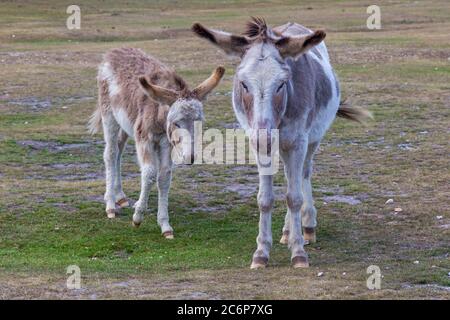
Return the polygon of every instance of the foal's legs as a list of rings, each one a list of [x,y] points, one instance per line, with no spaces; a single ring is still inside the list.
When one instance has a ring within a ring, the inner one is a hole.
[[[301,209],[303,204],[302,187],[302,179],[301,174],[303,171],[303,165],[307,150],[307,145],[306,141],[299,141],[297,148],[281,154],[284,161],[287,184],[287,192],[286,199],[290,214],[289,215],[289,238],[288,243],[291,250],[291,258],[294,268],[309,266],[307,254],[304,250],[304,242],[302,234]]]
[[[303,167],[302,180],[303,186],[302,190],[303,200],[304,201],[301,209],[302,223],[304,230],[304,238],[310,243],[316,242],[315,232],[314,228],[317,226],[316,216],[316,212],[312,195],[311,176],[312,172],[313,156],[318,147],[319,142],[309,144]],[[290,209],[288,208],[285,218],[285,222],[282,230],[283,234],[280,243],[284,244],[288,243],[289,236],[290,214]],[[285,168],[285,174],[287,177],[286,168]]]
[[[160,156],[158,178],[157,176],[158,196],[158,209],[157,218],[158,224],[161,228],[161,231],[164,237],[168,239],[173,239],[173,230],[169,223],[168,204],[168,200],[169,192],[172,176],[172,169],[171,150],[169,142],[167,140],[167,144],[161,144],[159,156]]]
[[[253,256],[251,267],[253,269],[265,267],[268,262],[270,249],[272,244],[271,215],[274,201],[273,186],[273,175],[262,175],[260,172],[259,180],[258,205],[260,210],[259,233],[257,237],[257,249]]]
[[[115,206],[115,194],[114,185],[116,180],[117,168],[116,170],[117,163],[118,149],[118,139],[120,127],[114,118],[111,112],[109,112],[102,116],[102,122],[104,134],[105,146],[104,155],[106,183],[106,191],[104,197],[106,204],[106,211],[108,218],[114,218],[116,213]]]
[[[158,162],[156,151],[154,145],[145,141],[136,141],[136,149],[141,171],[141,190],[139,199],[135,205],[135,211],[133,215],[133,225],[137,227],[142,223],[144,213],[147,209],[149,193],[151,188],[156,181]]]
[[[128,207],[129,203],[124,193],[122,188],[121,169],[121,163],[122,155],[128,139],[128,135],[121,129],[119,133],[118,144],[118,151],[116,163],[116,171],[114,188],[115,194],[115,198],[116,204],[123,208],[124,207]]]

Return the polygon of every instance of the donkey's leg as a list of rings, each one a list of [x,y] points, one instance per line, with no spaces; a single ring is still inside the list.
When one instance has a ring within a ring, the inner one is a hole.
[[[168,239],[173,239],[173,230],[169,223],[168,204],[168,199],[172,176],[172,170],[171,149],[168,141],[166,145],[162,145],[160,151],[160,156],[157,186],[158,186],[158,209],[157,218],[158,224],[161,228],[162,235]]]
[[[284,160],[287,183],[287,205],[290,212],[289,239],[288,243],[292,253],[291,258],[294,268],[305,267],[309,266],[307,254],[304,250],[304,242],[302,234],[301,215],[300,211],[303,203],[302,190],[302,181],[301,174],[303,170],[303,164],[307,151],[307,145],[306,141],[299,141],[298,148],[282,153],[283,160]]]
[[[316,223],[316,212],[312,195],[311,177],[312,173],[313,156],[318,147],[319,143],[315,142],[308,145],[307,153],[305,158],[302,176],[303,187],[302,189],[303,201],[304,201],[301,209],[302,223],[304,234],[305,244],[316,242],[315,231]],[[282,236],[279,243],[288,244],[290,220],[290,210],[288,207],[285,217],[284,225],[282,231]],[[287,176],[286,170],[285,175]]]
[[[290,230],[289,232],[290,218],[290,211],[288,208],[287,210],[284,221],[284,225],[282,229],[282,236],[280,240],[280,243],[285,245],[288,244],[289,236]]]
[[[313,166],[313,156],[319,145],[319,142],[309,143],[307,154],[305,158],[303,170],[303,189],[302,187],[303,201],[304,201],[301,209],[302,223],[304,234],[305,243],[312,243],[316,242],[316,235],[315,230],[317,223],[316,217],[317,213],[314,203],[312,192],[311,178]]]
[[[106,175],[106,191],[104,197],[106,204],[106,210],[108,218],[114,218],[116,213],[115,206],[115,196],[114,187],[116,176],[117,171],[116,167],[117,163],[118,147],[118,138],[120,127],[114,118],[111,112],[106,113],[106,115],[102,116],[102,122],[103,126],[105,143],[104,158]]]
[[[129,203],[123,191],[122,187],[121,164],[122,155],[128,139],[128,135],[121,129],[119,133],[118,144],[118,150],[116,170],[115,183],[114,188],[115,186],[115,200],[117,205],[123,208],[129,206]]]
[[[260,212],[259,229],[259,233],[257,237],[257,249],[253,255],[251,267],[253,269],[265,267],[268,262],[270,249],[272,244],[271,215],[274,201],[273,186],[273,175],[265,175],[259,174],[259,181],[258,204]]]
[[[157,155],[153,145],[148,142],[144,140],[145,141],[136,141],[136,149],[141,171],[141,190],[139,199],[135,205],[135,211],[133,215],[133,225],[137,227],[142,223],[144,213],[147,209],[149,193],[151,188],[155,182],[157,174]]]

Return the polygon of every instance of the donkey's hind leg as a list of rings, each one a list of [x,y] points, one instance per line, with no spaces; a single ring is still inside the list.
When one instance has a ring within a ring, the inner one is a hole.
[[[305,244],[312,243],[316,243],[316,230],[317,222],[316,218],[317,214],[312,194],[312,190],[311,179],[313,167],[313,157],[319,145],[319,142],[309,143],[307,154],[304,162],[303,173],[302,180],[303,178],[303,189],[302,187],[303,201],[304,201],[301,210],[303,232]]]
[[[122,188],[121,169],[121,163],[122,155],[126,145],[128,138],[127,133],[121,129],[119,133],[118,142],[118,151],[116,163],[116,171],[114,188],[116,204],[122,208],[130,206],[128,200]]]
[[[157,153],[153,145],[145,140],[142,141],[136,140],[136,147],[138,159],[140,165],[141,173],[141,190],[139,199],[134,206],[135,210],[132,221],[133,222],[133,226],[138,227],[143,220],[144,214],[147,209],[149,193],[151,188],[156,181],[158,165],[158,160],[155,156]]]
[[[104,158],[106,175],[106,191],[104,197],[106,204],[106,211],[108,218],[114,218],[116,213],[115,204],[115,186],[117,171],[117,159],[119,151],[118,142],[120,127],[114,118],[112,112],[108,112],[104,115],[102,115],[102,120],[105,143]]]
[[[302,183],[303,187],[302,190],[303,202],[301,210],[302,222],[305,244],[316,242],[315,228],[317,224],[316,217],[317,214],[312,195],[311,176],[312,172],[313,158],[314,154],[318,147],[319,143],[315,142],[308,145],[308,148],[304,163],[302,177]],[[280,241],[281,244],[288,244],[289,235],[290,213],[289,207],[287,211]]]

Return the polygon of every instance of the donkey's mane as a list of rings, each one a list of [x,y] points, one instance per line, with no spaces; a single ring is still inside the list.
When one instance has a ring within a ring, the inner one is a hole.
[[[244,31],[244,35],[245,35],[252,38],[263,36],[261,37],[265,37],[268,29],[266,22],[263,18],[259,17],[251,17],[251,20],[246,23],[246,30]]]

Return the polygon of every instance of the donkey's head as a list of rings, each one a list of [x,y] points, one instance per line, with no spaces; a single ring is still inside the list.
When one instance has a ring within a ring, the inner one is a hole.
[[[159,102],[170,107],[167,115],[166,128],[167,135],[169,140],[182,160],[186,164],[192,164],[194,161],[194,129],[195,121],[204,121],[202,102],[206,97],[219,83],[225,72],[224,68],[220,66],[216,68],[210,77],[204,81],[193,90],[189,90],[187,86],[182,79],[175,75],[175,79],[179,82],[182,90],[178,91],[166,88],[153,84],[144,77],[139,78],[140,83],[146,93]]]
[[[324,31],[317,31],[309,35],[297,36],[284,36],[268,27],[262,18],[253,18],[247,25],[244,35],[236,35],[206,28],[197,22],[191,29],[199,36],[205,38],[228,54],[240,57],[241,61],[237,69],[234,81],[233,98],[236,115],[246,130],[250,129],[252,144],[255,145],[258,134],[261,129],[268,130],[267,134],[270,136],[270,129],[277,129],[286,110],[287,94],[290,85],[291,73],[285,59],[290,58],[296,58],[323,40],[326,35]]]

